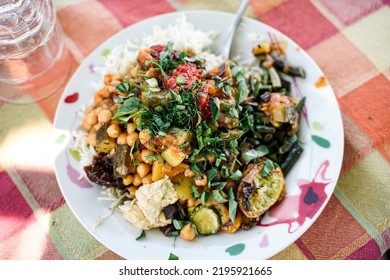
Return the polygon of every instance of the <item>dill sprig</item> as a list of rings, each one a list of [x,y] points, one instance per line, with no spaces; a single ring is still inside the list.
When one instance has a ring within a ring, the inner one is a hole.
[[[138,125],[139,129],[148,129],[152,137],[159,135],[167,135],[169,128],[178,128],[187,131],[193,131],[196,125],[195,119],[196,120],[200,118],[200,113],[198,109],[196,97],[191,91],[183,91],[179,94],[171,90],[169,99],[165,104],[161,104],[153,108],[143,104],[139,113],[140,119]]]

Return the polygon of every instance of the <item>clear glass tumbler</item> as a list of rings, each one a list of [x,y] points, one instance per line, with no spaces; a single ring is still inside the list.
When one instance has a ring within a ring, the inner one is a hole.
[[[12,103],[29,103],[42,100],[50,96],[58,90],[68,77],[70,70],[70,64],[69,59],[66,59],[67,53],[64,43],[62,31],[60,26],[56,19],[56,12],[52,0],[0,0],[0,100]]]

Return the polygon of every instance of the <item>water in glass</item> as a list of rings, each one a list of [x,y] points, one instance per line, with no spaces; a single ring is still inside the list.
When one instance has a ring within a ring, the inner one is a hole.
[[[65,49],[62,34],[60,27],[56,20],[56,14],[52,0],[0,0],[0,99],[10,102],[17,103],[26,103],[29,101],[37,101],[47,97],[54,93],[61,83],[68,70],[64,65],[58,66],[60,59],[64,57]],[[32,98],[22,98],[27,94],[33,93]]]

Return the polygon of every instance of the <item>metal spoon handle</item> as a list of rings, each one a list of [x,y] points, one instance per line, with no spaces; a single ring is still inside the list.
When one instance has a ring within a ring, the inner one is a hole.
[[[248,5],[249,5],[250,0],[243,0],[240,5],[235,16],[234,20],[229,29],[227,33],[227,35],[225,39],[220,46],[217,52],[217,54],[221,55],[224,59],[228,59],[230,55],[232,42],[236,31],[240,23],[242,16],[246,10]]]

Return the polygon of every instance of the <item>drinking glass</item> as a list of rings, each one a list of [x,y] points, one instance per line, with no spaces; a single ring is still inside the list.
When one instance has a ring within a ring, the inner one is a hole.
[[[54,94],[66,80],[70,72],[70,63],[67,57],[68,53],[64,45],[63,35],[61,27],[56,18],[56,12],[52,0],[0,0],[0,100],[12,103],[30,103],[42,100]]]

